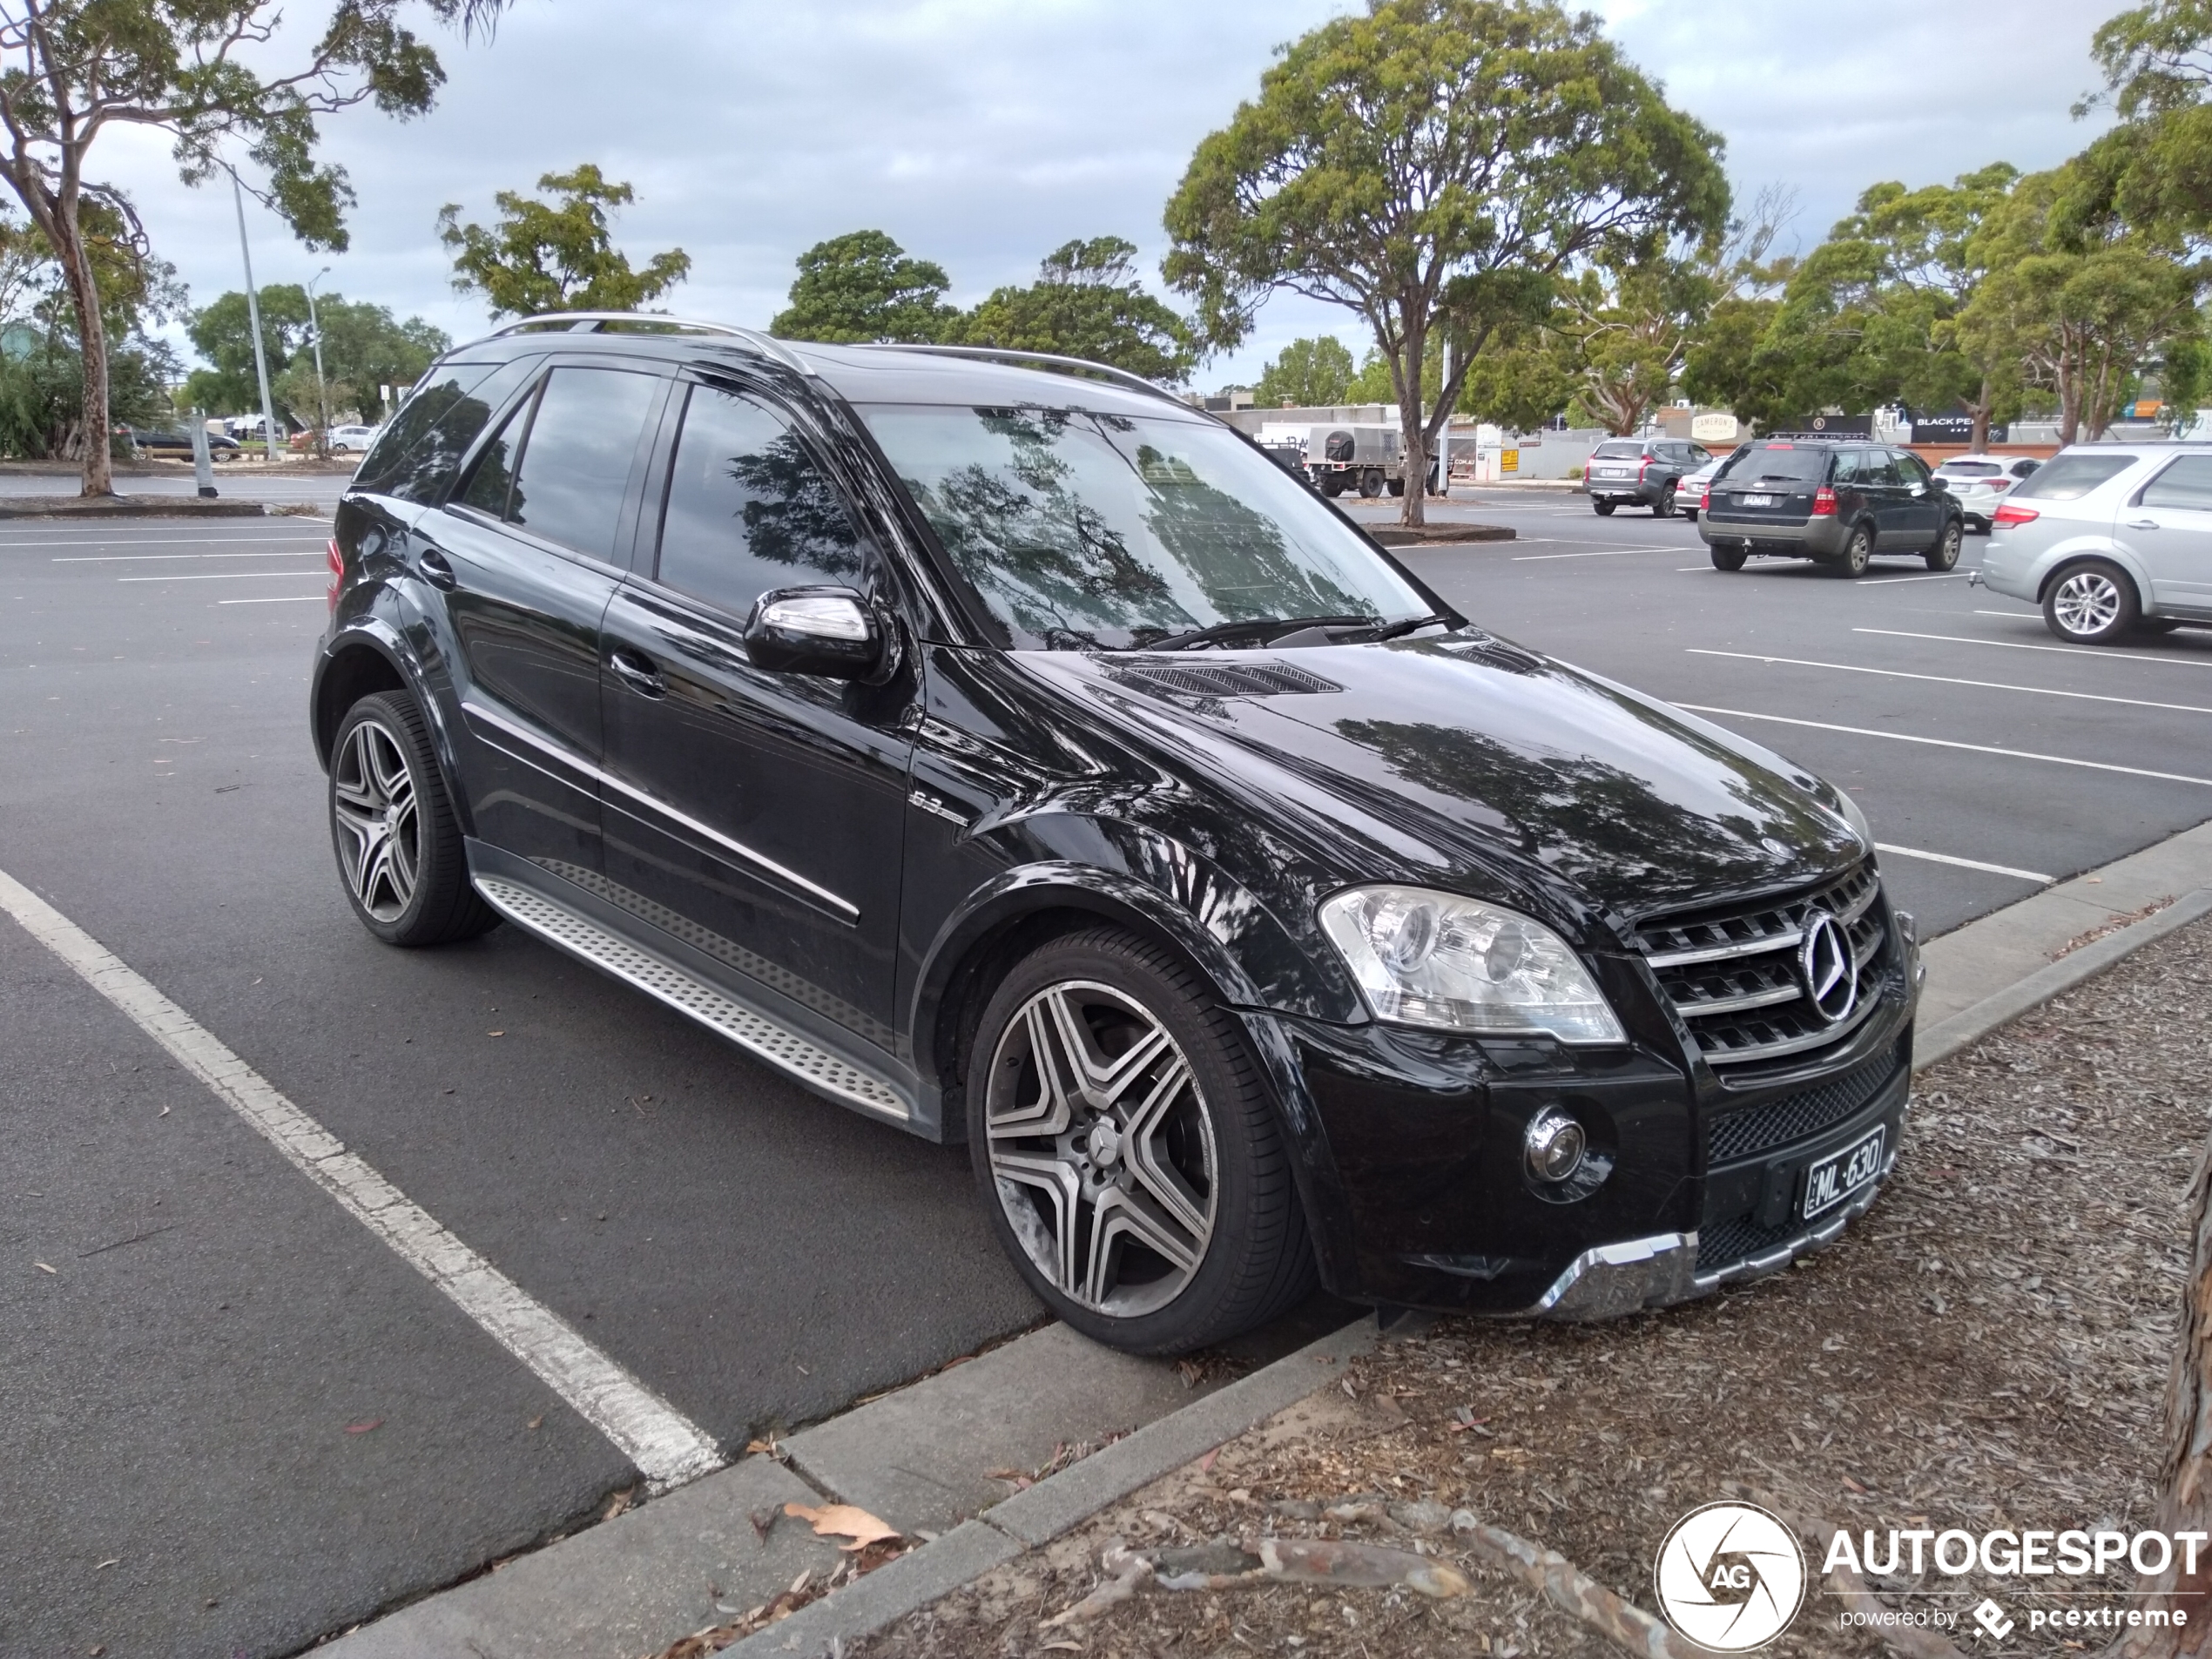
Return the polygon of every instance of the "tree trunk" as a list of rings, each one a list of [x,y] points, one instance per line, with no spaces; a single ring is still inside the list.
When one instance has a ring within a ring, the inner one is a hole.
[[[2212,1533],[2212,1145],[2201,1157],[2188,1201],[2192,1253],[2166,1396],[2155,1527],[2171,1538],[2179,1532]],[[2185,1614],[2188,1623],[2168,1629],[2141,1628],[2114,1644],[2111,1651],[2123,1659],[2200,1659],[2212,1650],[2212,1543],[2196,1550],[2195,1573],[2188,1572],[2186,1548],[2176,1543],[2168,1569],[2142,1586],[2154,1593],[2145,1605]]]
[[[63,269],[77,314],[83,371],[82,427],[84,435],[81,495],[88,498],[113,496],[108,354],[96,279],[72,206],[65,205],[55,217],[54,251]]]
[[[1969,453],[1978,455],[1986,454],[1989,447],[1990,418],[1993,395],[1991,374],[1984,373],[1979,398],[1973,407],[1969,448]]]
[[[1421,393],[1426,330],[1418,319],[1410,316],[1400,344],[1406,363],[1398,382],[1405,487],[1400,524],[1412,529],[1425,525],[1426,447]]]

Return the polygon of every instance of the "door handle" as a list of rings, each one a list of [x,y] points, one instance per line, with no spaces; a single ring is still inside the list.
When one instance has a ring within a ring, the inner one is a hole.
[[[631,690],[644,696],[658,698],[665,696],[668,688],[663,676],[647,661],[624,650],[617,648],[610,652],[608,658],[609,666]]]
[[[433,586],[444,590],[453,590],[457,585],[457,578],[445,556],[435,548],[426,548],[419,557],[418,567],[424,578]]]
[[[2142,521],[2132,521],[2128,523],[2127,528],[2141,530],[2155,530],[2161,528],[2156,521],[2144,520]]]

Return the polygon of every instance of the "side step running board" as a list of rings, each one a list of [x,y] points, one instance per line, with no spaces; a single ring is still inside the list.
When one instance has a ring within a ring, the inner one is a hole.
[[[501,915],[522,928],[659,1000],[766,1062],[845,1103],[904,1124],[911,1116],[907,1104],[889,1085],[818,1046],[810,1039],[753,1011],[703,981],[631,945],[597,923],[514,882],[495,876],[475,876],[475,888]]]

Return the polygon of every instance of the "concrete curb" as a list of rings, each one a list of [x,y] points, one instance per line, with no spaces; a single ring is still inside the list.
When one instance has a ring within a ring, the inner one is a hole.
[[[34,518],[251,517],[265,516],[266,505],[257,501],[153,496],[88,498],[78,496],[0,496],[0,519]]]
[[[2199,888],[2151,915],[2070,953],[1992,995],[1915,1035],[1914,1069],[1924,1069],[1955,1054],[2002,1026],[2106,970],[2137,950],[2212,912],[2212,888]]]
[[[1109,1505],[1264,1421],[1339,1378],[1345,1360],[1370,1350],[1378,1339],[1377,1323],[1371,1317],[1332,1333],[1112,1445],[987,1511],[984,1514],[725,1650],[735,1659],[821,1653],[864,1639],[1034,1547],[1049,1542]]]
[[[1373,527],[1367,531],[1371,537],[1388,549],[1434,548],[1464,544],[1517,540],[1517,531],[1512,527],[1446,521],[1418,529],[1398,527]]]

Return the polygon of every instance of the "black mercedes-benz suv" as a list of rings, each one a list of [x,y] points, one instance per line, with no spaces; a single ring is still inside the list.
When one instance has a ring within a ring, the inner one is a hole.
[[[523,322],[442,359],[366,459],[340,505],[310,709],[340,871],[360,920],[394,945],[433,946],[509,922],[659,999],[833,1101],[919,1136],[968,1143],[981,1197],[1010,1258],[1057,1315],[1131,1351],[1186,1350],[1264,1319],[1320,1281],[1347,1297],[1486,1312],[1588,1318],[1691,1298],[1828,1241],[1871,1203],[1898,1151],[1919,965],[1910,919],[1889,906],[1866,826],[1847,798],[1803,769],[1681,711],[1483,631],[1231,428],[1116,370],[1010,354],[786,344],[747,331],[655,319],[569,315]]]

